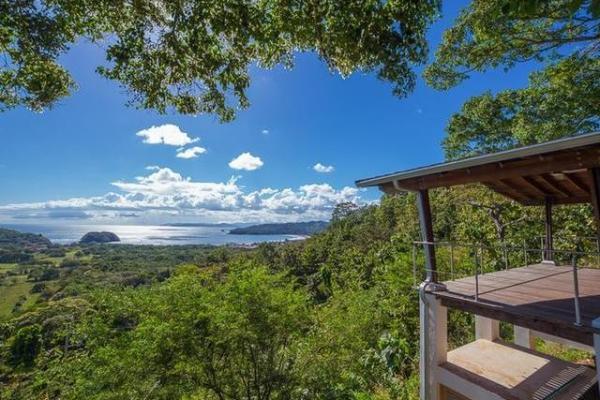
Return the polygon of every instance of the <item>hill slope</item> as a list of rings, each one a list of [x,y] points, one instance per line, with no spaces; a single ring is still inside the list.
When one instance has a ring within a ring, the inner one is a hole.
[[[330,223],[323,221],[309,221],[311,222],[282,223],[262,224],[239,228],[232,229],[228,234],[238,234],[261,235],[273,234],[290,235],[311,235],[325,230]]]

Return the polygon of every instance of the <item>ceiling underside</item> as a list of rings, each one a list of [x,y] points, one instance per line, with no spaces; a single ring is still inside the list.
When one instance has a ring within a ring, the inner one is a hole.
[[[480,183],[501,194],[522,204],[529,205],[543,205],[548,197],[556,204],[588,203],[591,199],[592,175],[591,170],[600,167],[600,144],[587,146],[563,150],[534,156],[517,158],[500,162],[494,162],[440,173],[430,174],[404,179],[398,179],[380,184],[380,188],[387,193],[396,193],[404,191],[411,191],[476,183]]]

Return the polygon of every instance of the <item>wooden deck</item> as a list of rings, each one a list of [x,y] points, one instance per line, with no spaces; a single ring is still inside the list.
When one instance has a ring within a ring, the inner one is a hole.
[[[593,344],[593,335],[592,321],[600,316],[600,269],[582,268],[578,269],[578,275],[582,323],[579,327],[575,323],[574,288],[572,266],[556,266],[549,264],[536,264],[528,266],[479,275],[479,300],[475,302],[475,276],[444,282],[448,290],[435,292],[436,296],[441,299],[443,305],[521,326],[589,345]]]
[[[498,398],[510,400],[541,400],[545,399],[562,400],[579,399],[590,390],[596,381],[595,371],[589,368],[561,360],[513,345],[500,342],[492,342],[481,339],[447,353],[447,361],[439,366],[442,384],[454,385],[456,390],[460,390],[458,386],[462,386],[463,392],[471,398]],[[475,386],[480,393],[468,389],[468,385],[459,385],[456,376]],[[594,387],[593,398],[598,398]],[[483,390],[497,396],[486,395]],[[469,398],[461,396],[457,398]]]

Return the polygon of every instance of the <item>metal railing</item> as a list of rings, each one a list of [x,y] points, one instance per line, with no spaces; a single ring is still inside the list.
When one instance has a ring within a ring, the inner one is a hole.
[[[550,250],[527,247],[525,243],[518,246],[511,244],[504,244],[497,246],[449,241],[433,242],[415,241],[412,248],[413,278],[416,287],[429,271],[426,267],[419,268],[419,265],[424,265],[422,251],[425,246],[431,246],[435,249],[437,266],[436,271],[440,281],[473,277],[475,289],[472,297],[476,302],[480,302],[480,276],[487,273],[526,266],[544,261],[544,253],[549,252],[558,265],[571,266],[573,295],[575,319],[574,324],[579,326],[582,324],[578,272],[580,261],[584,260],[587,268],[594,267],[592,261],[600,260],[600,251],[589,251],[554,249]],[[506,284],[515,285],[514,279],[506,279]],[[496,276],[495,281],[502,281],[502,276]]]

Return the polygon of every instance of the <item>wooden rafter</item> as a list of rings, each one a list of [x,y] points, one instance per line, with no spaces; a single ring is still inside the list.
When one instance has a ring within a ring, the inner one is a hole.
[[[525,186],[529,187],[530,188],[540,196],[545,197],[552,196],[552,194],[547,192],[544,187],[537,182],[537,181],[532,178],[528,176],[521,176],[520,178],[519,176],[520,181],[524,182]]]
[[[550,174],[541,174],[540,177],[554,190],[562,196],[565,197],[571,197],[574,195],[569,190]]]
[[[564,175],[566,179],[570,182],[580,190],[589,195],[590,191],[590,190],[589,186],[574,173],[565,173]]]

